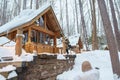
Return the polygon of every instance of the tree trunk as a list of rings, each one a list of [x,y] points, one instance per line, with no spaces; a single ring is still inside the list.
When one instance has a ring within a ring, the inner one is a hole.
[[[98,2],[99,7],[102,19],[104,27],[105,32],[107,39],[107,41],[110,53],[111,60],[113,71],[113,73],[119,75],[120,77],[120,70],[119,59],[118,55],[117,46],[114,35],[112,29],[112,28],[109,17],[107,11],[106,7],[105,2],[104,0],[97,0]]]
[[[117,42],[118,46],[118,50],[120,51],[120,35],[118,27],[118,25],[116,17],[115,11],[112,0],[109,0],[111,9],[112,17],[114,30]]]
[[[26,9],[27,0],[23,0],[23,10]]]
[[[62,8],[62,4],[61,0],[60,1],[60,20],[62,29],[63,31],[63,13]]]
[[[36,9],[40,8],[39,7],[39,0],[36,0]]]
[[[6,17],[7,5],[7,1],[6,0],[2,0],[4,1],[2,11],[2,16],[1,25],[5,24],[6,22]]]
[[[95,0],[92,0],[91,3],[91,8],[92,20],[92,50],[97,50],[98,48],[98,44],[97,33],[96,22],[96,18],[95,5]]]
[[[89,50],[88,43],[87,32],[85,23],[84,18],[83,11],[83,7],[81,1],[82,0],[79,0],[79,4],[81,16],[81,22],[82,20],[81,24],[82,22],[83,32],[84,39],[85,41],[84,42],[86,46],[86,50]]]
[[[33,0],[31,0],[30,3],[30,9],[32,9],[32,6]]]
[[[66,24],[67,28],[67,32],[68,36],[70,36],[69,27],[69,23],[68,10],[68,1],[66,0],[66,22],[67,26]]]
[[[76,19],[77,29],[77,33],[81,33],[80,32],[79,28],[80,30],[79,26],[80,27],[78,24],[78,16],[77,5],[76,0],[75,1],[75,7]]]

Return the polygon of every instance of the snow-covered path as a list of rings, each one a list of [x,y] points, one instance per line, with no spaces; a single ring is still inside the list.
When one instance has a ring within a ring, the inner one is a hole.
[[[77,54],[77,56],[75,60],[75,64],[73,69],[63,73],[63,74],[57,76],[57,80],[76,80],[76,77],[81,75],[82,73],[81,68],[82,62],[87,60],[88,61],[90,62],[93,68],[98,67],[99,68],[100,76],[100,80],[115,80],[113,78],[113,74],[111,64],[109,53],[109,51],[95,50],[97,51],[93,51],[85,52],[81,54]]]

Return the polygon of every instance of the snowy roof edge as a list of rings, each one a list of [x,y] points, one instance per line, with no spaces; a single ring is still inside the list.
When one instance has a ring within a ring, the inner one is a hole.
[[[43,12],[50,7],[52,8],[50,4],[47,4],[43,6],[36,10],[35,11],[25,18],[23,18],[27,20],[22,20],[21,22],[21,19],[18,19],[16,22],[14,19],[7,23],[1,26],[0,27],[0,34],[5,33],[3,32],[7,32],[8,34],[9,30],[15,29],[13,28],[19,27],[31,21]],[[16,15],[15,19],[17,17]],[[18,22],[20,23],[15,23]],[[18,16],[19,16],[19,15],[18,14]],[[32,17],[31,18],[31,16],[32,16]]]

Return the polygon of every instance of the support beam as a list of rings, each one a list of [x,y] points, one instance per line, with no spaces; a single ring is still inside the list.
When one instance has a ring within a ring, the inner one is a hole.
[[[29,27],[28,32],[28,42],[31,42],[31,27]]]
[[[22,54],[22,37],[23,39],[22,30],[20,29],[17,30],[16,39],[16,41],[15,52],[16,50],[15,54],[19,56]]]
[[[34,24],[32,27],[34,30],[37,30],[44,33],[48,34],[52,36],[55,36],[55,33],[49,30],[45,30],[44,28],[35,26]]]
[[[54,36],[54,53],[56,53],[56,51],[57,41],[56,36]]]
[[[44,16],[44,23],[45,31],[47,29],[46,18],[46,13]]]

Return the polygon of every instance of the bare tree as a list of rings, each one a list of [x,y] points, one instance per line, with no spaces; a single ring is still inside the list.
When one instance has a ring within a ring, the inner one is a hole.
[[[120,51],[120,35],[118,27],[118,25],[116,17],[115,11],[112,0],[109,0],[111,9],[112,17],[114,30],[117,42],[118,46],[118,50]]]
[[[75,1],[75,5],[74,3],[75,7],[76,19],[77,29],[77,33],[81,33],[80,32],[79,28],[80,30],[78,23],[78,15],[77,4],[76,0]]]
[[[81,21],[83,29],[83,34],[85,42],[84,40],[84,42],[86,46],[86,50],[89,50],[88,42],[87,33],[86,27],[84,19],[83,10],[83,6],[81,0],[79,0],[79,4],[81,16]]]
[[[97,33],[96,20],[96,15],[95,4],[95,0],[91,0],[90,4],[91,2],[91,7],[92,21],[92,50],[97,50],[98,48],[98,44]]]
[[[32,9],[32,6],[33,0],[30,0],[30,9]]]
[[[23,10],[26,9],[27,1],[28,0],[23,0]]]
[[[117,2],[115,0],[114,0],[115,6],[116,12],[117,10],[118,19],[119,27],[120,25],[120,9],[118,5],[117,4],[118,1],[120,0],[117,0]],[[118,2],[118,4],[119,4],[119,3]]]
[[[114,35],[112,29],[112,28],[109,17],[107,11],[106,4],[105,6],[105,1],[103,0],[97,0],[98,2],[98,4],[100,11],[103,23],[105,32],[107,39],[107,41],[110,53],[111,60],[113,71],[113,73],[118,75],[119,77],[120,75],[120,70],[119,59],[118,55],[117,46]]]
[[[3,0],[3,4],[2,11],[1,21],[1,25],[5,24],[7,19],[6,18],[7,6],[7,0]]]
[[[67,32],[68,36],[70,36],[69,27],[69,23],[68,10],[68,1],[66,0],[66,22],[67,26],[66,24],[67,28]]]
[[[61,0],[60,1],[60,16],[61,26],[63,30],[63,15],[62,4]]]
[[[39,0],[36,0],[36,9],[40,8],[39,7]]]

